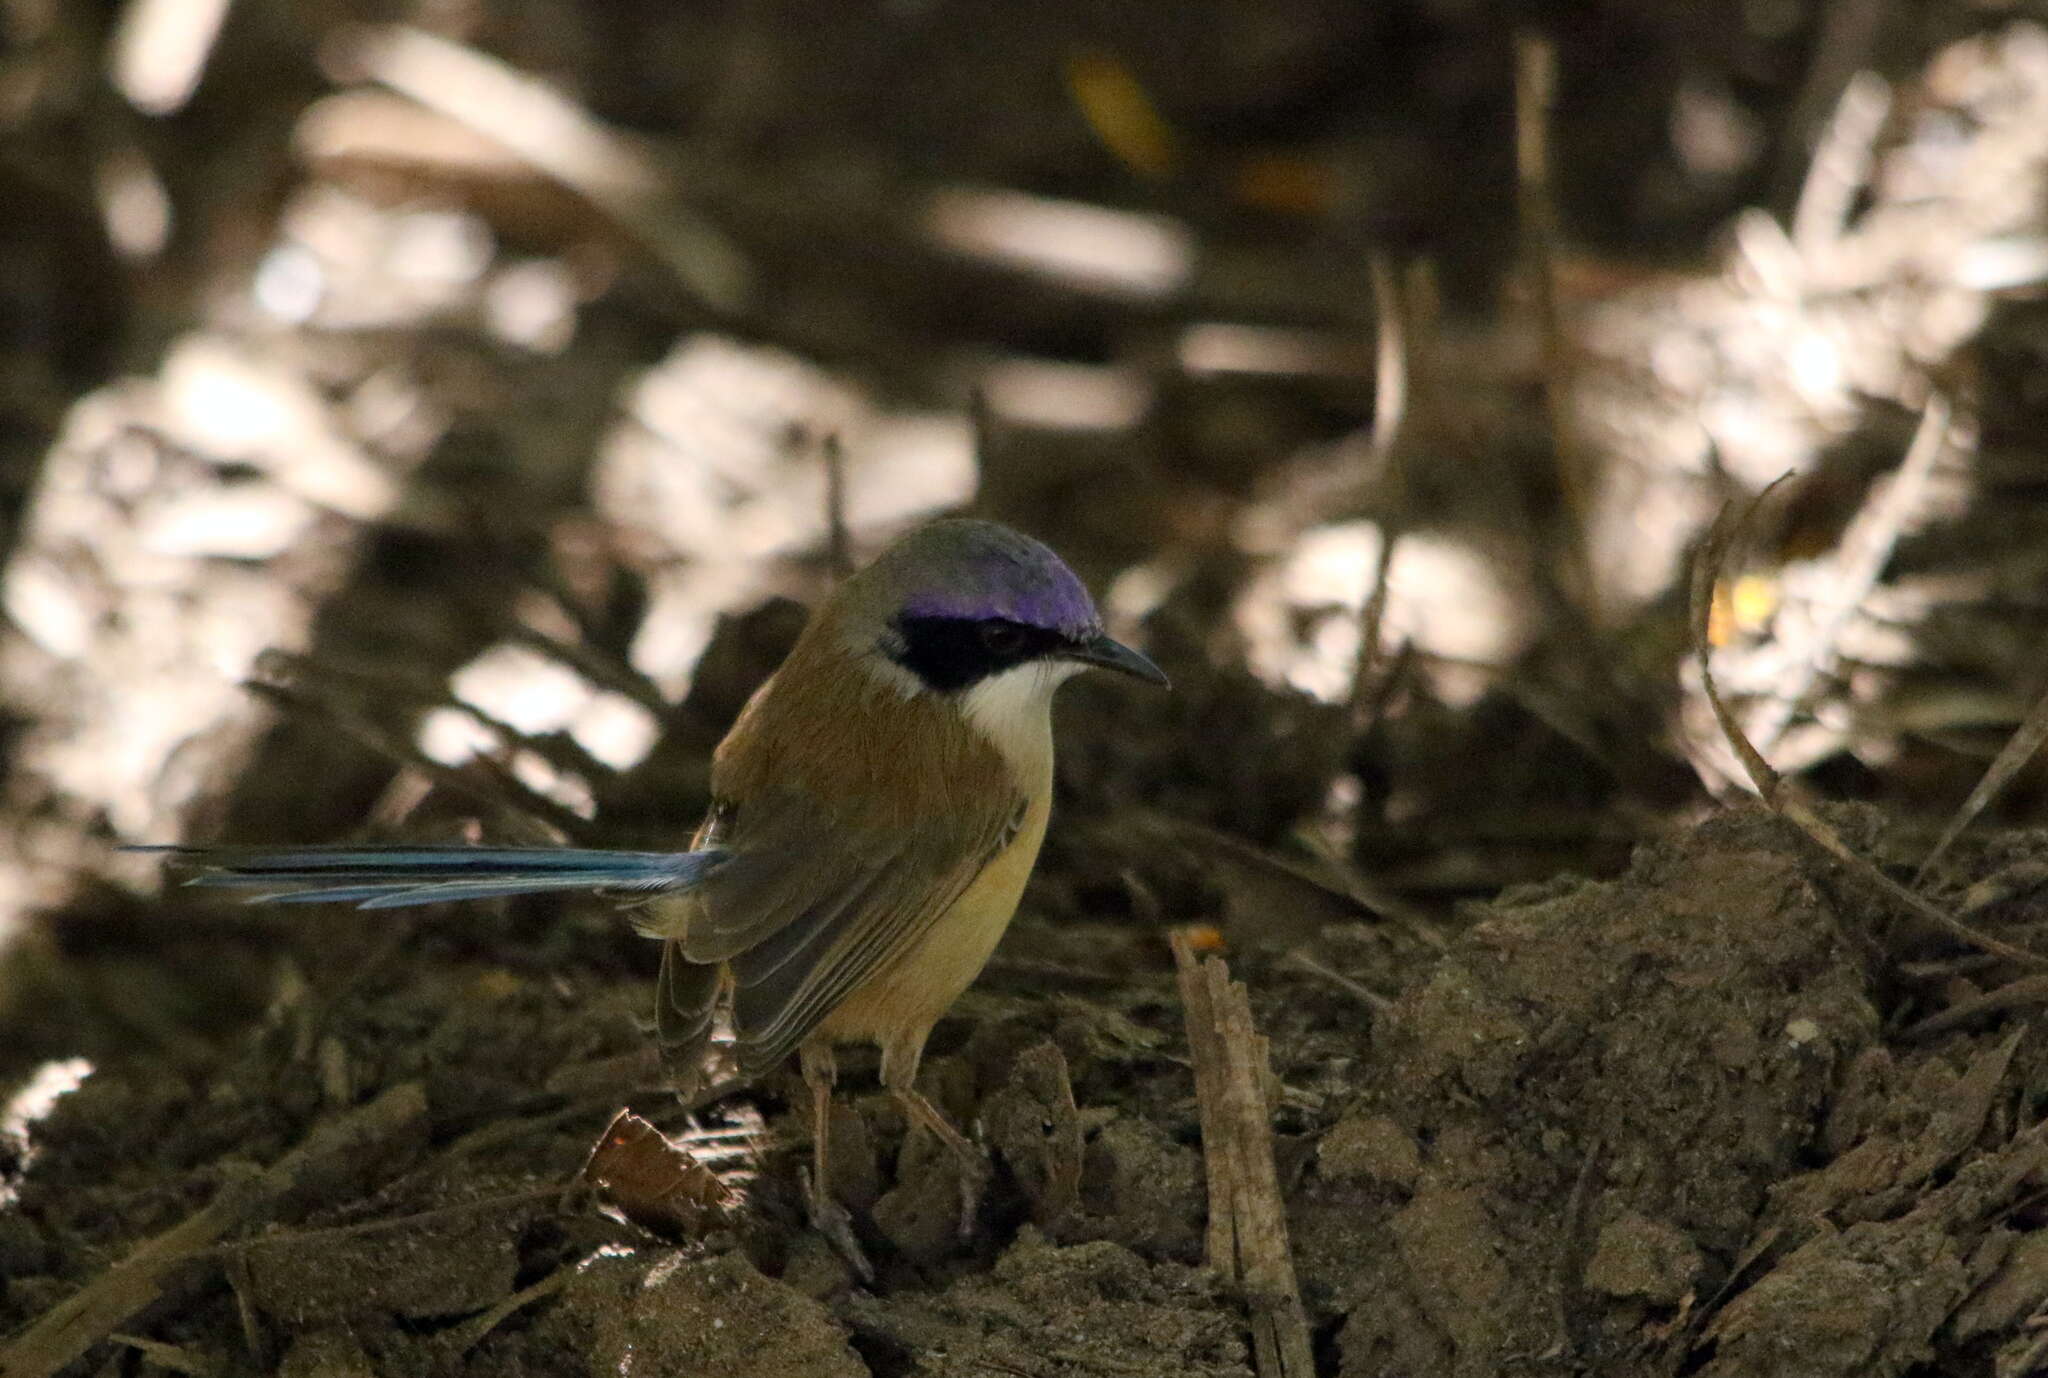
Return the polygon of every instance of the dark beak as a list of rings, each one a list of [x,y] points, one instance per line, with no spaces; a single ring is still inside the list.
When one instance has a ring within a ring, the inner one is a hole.
[[[1117,672],[1166,688],[1171,688],[1169,678],[1146,656],[1104,634],[1098,635],[1077,644],[1066,653],[1068,658],[1087,665]]]

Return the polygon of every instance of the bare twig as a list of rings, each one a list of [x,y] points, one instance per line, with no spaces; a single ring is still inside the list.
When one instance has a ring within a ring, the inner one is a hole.
[[[1374,382],[1374,412],[1368,484],[1384,482],[1395,460],[1396,448],[1404,432],[1409,389],[1406,308],[1400,275],[1384,249],[1372,252],[1368,264],[1376,317],[1376,356]],[[1399,538],[1398,526],[1392,519],[1380,522],[1380,545],[1371,587],[1361,606],[1359,643],[1353,669],[1349,710],[1354,732],[1365,728],[1369,710],[1381,701],[1376,689],[1380,681],[1384,626],[1393,553]]]
[[[1742,763],[1757,793],[1769,807],[1846,868],[1850,874],[1922,920],[1981,951],[1999,955],[2034,970],[2048,967],[2048,960],[1970,926],[1894,880],[1852,850],[1839,834],[1791,791],[1743,733],[1720,696],[1713,679],[1707,627],[1715,587],[1726,550],[1765,494],[1761,494],[1736,517],[1732,504],[1722,510],[1696,557],[1691,585],[1692,640],[1706,698],[1731,750]]]
[[[1567,1201],[1563,1228],[1559,1233],[1556,1273],[1556,1320],[1560,1341],[1575,1359],[1584,1349],[1582,1338],[1573,1331],[1572,1318],[1575,1302],[1580,1299],[1587,1254],[1586,1229],[1596,1181],[1603,1161],[1605,1145],[1603,1140],[1595,1138],[1588,1147]]]
[[[1832,578],[1826,581],[1827,601],[1815,611],[1808,653],[1789,666],[1785,678],[1751,716],[1746,732],[1759,751],[1769,753],[1814,686],[1838,664],[1840,638],[1856,610],[1863,604],[1890,559],[1903,525],[1919,504],[1936,461],[1945,450],[1952,417],[1951,406],[1938,391],[1929,398],[1907,451],[1891,481],[1875,490],[1842,536]]]
[[[393,25],[361,29],[349,54],[377,82],[500,143],[530,165],[587,199],[649,251],[689,291],[719,314],[734,315],[743,310],[753,292],[752,269],[734,242],[682,201],[671,185],[671,176],[628,139],[549,86],[477,50],[413,27]]]
[[[247,1255],[235,1253],[222,1256],[222,1269],[232,1292],[248,1358],[257,1371],[269,1371],[274,1361],[269,1338],[252,1296],[253,1286],[252,1274]]]
[[[557,831],[551,842],[562,836],[579,841],[590,841],[591,824],[554,800],[533,790],[488,756],[473,758],[479,771],[490,775],[497,793],[484,789],[472,775],[432,759],[414,744],[355,713],[291,686],[260,680],[243,681],[249,691],[283,708],[316,713],[365,747],[393,761],[410,766],[443,787],[494,809],[543,820]]]
[[[1803,196],[1813,177],[1813,167],[1837,135],[1824,127],[1831,117],[1838,119],[1844,96],[1859,70],[1870,64],[1878,40],[1893,9],[1893,0],[1831,0],[1822,7],[1818,32],[1812,42],[1809,66],[1786,120],[1780,165],[1774,170],[1772,203],[1780,209],[1794,202],[1791,193],[1797,187]]]
[[[1556,49],[1552,39],[1525,31],[1516,36],[1515,100],[1517,195],[1523,269],[1534,297],[1543,352],[1545,409],[1563,501],[1565,571],[1583,613],[1597,621],[1597,603],[1586,537],[1590,522],[1592,477],[1571,412],[1573,360],[1562,317],[1555,272],[1560,232],[1551,180],[1550,127],[1556,80]]]
[[[1286,954],[1286,963],[1329,984],[1358,1002],[1374,1013],[1384,1015],[1392,1009],[1393,1002],[1359,982],[1328,966],[1303,949],[1293,949]]]
[[[1957,810],[1916,872],[1913,883],[1917,889],[1957,838],[2040,749],[2044,741],[2048,741],[2048,692],[2044,692],[1999,752],[1964,802]]]
[[[317,1125],[300,1145],[269,1168],[231,1177],[210,1203],[178,1224],[139,1245],[90,1284],[43,1315],[0,1350],[0,1378],[48,1378],[112,1334],[119,1325],[151,1303],[196,1283],[205,1266],[195,1257],[230,1232],[289,1212],[296,1213],[358,1187],[366,1164],[380,1163],[411,1140],[424,1140],[427,1111],[425,1092],[418,1082],[396,1085],[368,1104]]]
[[[2033,975],[2018,979],[1998,988],[1961,1001],[1901,1031],[1899,1037],[1907,1041],[1919,1041],[1962,1027],[1988,1014],[2048,1004],[2048,975]]]
[[[1171,935],[1196,1081],[1202,1129],[1209,1204],[1207,1256],[1211,1267],[1243,1288],[1250,1309],[1255,1361],[1262,1378],[1312,1378],[1314,1368],[1308,1328],[1291,1261],[1283,1203],[1273,1157],[1268,1107],[1268,1042],[1255,1031],[1245,986],[1230,980],[1226,965],[1218,958],[1198,959],[1184,935]]]
[[[517,1311],[560,1290],[569,1281],[571,1270],[564,1268],[548,1274],[537,1282],[505,1298],[494,1306],[465,1322],[456,1332],[453,1347],[457,1353],[466,1354]]]
[[[653,682],[628,663],[594,646],[555,638],[519,619],[509,618],[501,623],[500,632],[508,639],[523,645],[577,673],[600,687],[621,694],[664,720],[675,707]],[[555,600],[568,606],[559,593]]]
[[[1690,601],[1693,647],[1702,678],[1703,693],[1726,741],[1760,796],[1769,801],[1777,795],[1781,778],[1747,739],[1720,695],[1714,681],[1709,632],[1713,595],[1736,535],[1745,529],[1758,504],[1791,475],[1785,474],[1774,480],[1738,511],[1734,503],[1726,504],[1702,541],[1691,570]]]
[[[827,434],[822,443],[822,456],[826,480],[825,497],[829,560],[832,575],[835,580],[843,579],[854,573],[852,547],[846,517],[846,470],[843,444],[837,432]]]
[[[220,1373],[224,1365],[196,1353],[189,1348],[130,1334],[116,1332],[107,1337],[110,1341],[137,1350],[151,1363],[170,1372],[190,1375],[194,1378],[213,1378]]]
[[[1843,235],[1855,197],[1870,175],[1872,149],[1890,109],[1890,89],[1883,79],[1868,71],[1851,74],[1824,129],[1801,188],[1791,222],[1790,236],[1803,264],[1809,268]]]
[[[1385,250],[1376,250],[1369,255],[1368,268],[1376,318],[1376,337],[1372,453],[1383,466],[1394,452],[1406,422],[1409,387],[1409,353],[1406,328],[1408,308],[1400,274]]]

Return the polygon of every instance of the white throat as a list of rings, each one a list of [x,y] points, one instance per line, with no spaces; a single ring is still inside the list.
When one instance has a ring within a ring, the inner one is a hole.
[[[1054,693],[1061,683],[1085,667],[1073,661],[1032,661],[984,679],[963,692],[959,705],[966,720],[1005,757],[1024,782],[1050,778],[1053,757],[1050,710]]]

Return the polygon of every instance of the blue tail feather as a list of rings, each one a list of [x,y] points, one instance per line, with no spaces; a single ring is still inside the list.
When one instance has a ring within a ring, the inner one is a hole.
[[[166,854],[174,864],[199,868],[186,885],[259,890],[249,902],[345,903],[364,908],[388,908],[548,892],[588,890],[632,891],[647,894],[694,889],[728,854],[716,849],[685,853],[610,851],[562,848],[438,847],[252,847],[204,848],[157,846],[126,849]]]

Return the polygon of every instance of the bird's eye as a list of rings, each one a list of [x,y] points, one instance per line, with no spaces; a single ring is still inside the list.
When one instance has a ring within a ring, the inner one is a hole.
[[[981,625],[979,633],[982,644],[987,650],[998,655],[1011,655],[1022,649],[1025,640],[1023,630],[1015,624],[1002,621],[991,621]]]

